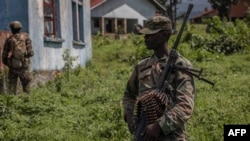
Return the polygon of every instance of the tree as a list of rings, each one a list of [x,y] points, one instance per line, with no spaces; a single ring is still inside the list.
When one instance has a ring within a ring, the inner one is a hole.
[[[238,3],[240,1],[238,0],[208,0],[209,3],[211,3],[213,9],[216,9],[218,11],[218,15],[222,21],[225,17],[228,21],[230,20],[230,16],[229,16],[232,3],[234,5]]]
[[[172,27],[174,32],[176,31],[176,21],[177,11],[177,7],[176,9],[177,4],[182,2],[182,0],[157,0],[160,4],[166,7],[167,9],[166,13],[163,14],[167,16],[171,19],[172,23]]]

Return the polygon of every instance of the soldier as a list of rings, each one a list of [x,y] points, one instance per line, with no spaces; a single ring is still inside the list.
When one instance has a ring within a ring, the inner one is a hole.
[[[8,66],[9,70],[8,76],[9,84],[8,86],[10,95],[11,94],[16,94],[17,84],[18,77],[20,80],[22,85],[23,91],[23,92],[28,93],[30,92],[30,88],[29,86],[31,81],[31,77],[29,71],[30,59],[34,54],[32,47],[31,41],[29,38],[25,38],[20,32],[22,28],[22,24],[18,21],[14,21],[10,23],[10,27],[12,34],[9,38],[6,39],[2,56],[3,63],[7,66]]]
[[[141,61],[136,65],[134,70],[130,78],[127,83],[127,85],[122,102],[124,109],[124,117],[129,129],[132,134],[138,135],[138,122],[135,122],[134,119],[135,104],[137,100],[140,96],[145,95],[151,92],[156,89],[160,79],[161,75],[169,56],[170,51],[168,45],[168,41],[171,35],[172,31],[171,20],[167,17],[156,15],[151,19],[146,22],[145,25],[139,32],[144,35],[145,44],[148,49],[153,51],[153,55]],[[194,96],[195,90],[194,81],[192,75],[182,72],[176,69],[172,75],[172,81],[169,82],[173,91],[174,96],[172,99],[165,101],[168,105],[166,109],[161,116],[152,123],[146,126],[142,133],[139,133],[143,141],[154,141],[158,140],[163,141],[186,141],[187,139],[185,125],[189,118],[190,118],[194,108]],[[192,67],[191,63],[186,59],[178,53],[178,57],[176,63],[184,67]],[[138,141],[142,141],[136,137]]]

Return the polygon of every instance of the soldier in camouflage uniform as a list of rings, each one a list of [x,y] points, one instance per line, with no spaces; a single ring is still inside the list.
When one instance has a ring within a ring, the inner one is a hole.
[[[16,94],[17,84],[18,77],[20,79],[23,89],[24,93],[29,93],[30,91],[30,87],[31,77],[29,71],[30,59],[34,54],[32,47],[31,40],[25,37],[19,32],[22,28],[22,24],[18,21],[14,21],[10,23],[10,27],[12,34],[9,38],[6,39],[2,56],[3,63],[8,66],[9,70],[8,76],[9,82],[9,86],[8,84],[10,94]]]
[[[147,49],[153,50],[154,54],[152,56],[141,61],[137,64],[129,80],[128,79],[126,90],[123,99],[122,103],[124,108],[124,114],[125,120],[131,133],[135,134],[134,121],[133,118],[135,106],[135,103],[138,97],[142,95],[147,91],[149,92],[157,88],[158,84],[160,80],[161,73],[165,66],[170,52],[168,46],[168,41],[171,35],[172,31],[171,21],[169,18],[162,16],[154,16],[153,18],[147,21],[144,27],[140,31],[140,33],[145,35],[144,38]],[[185,125],[188,119],[190,118],[194,108],[194,98],[195,88],[193,78],[192,76],[186,73],[177,70],[172,76],[172,82],[169,82],[174,90],[174,98],[168,102],[168,106],[161,117],[157,119],[154,123],[147,125],[145,131],[140,135],[147,141],[154,141],[158,140],[163,141],[186,141],[187,139]],[[193,67],[189,61],[179,54],[176,64],[180,65],[184,67]]]

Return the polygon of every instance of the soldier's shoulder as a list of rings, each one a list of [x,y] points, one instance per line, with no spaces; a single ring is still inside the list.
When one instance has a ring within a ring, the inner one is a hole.
[[[8,40],[13,40],[14,39],[14,35],[10,35],[7,39]]]
[[[177,65],[179,65],[187,67],[192,67],[192,63],[189,61],[191,60],[189,60],[180,54],[179,55],[179,56],[176,62]]]
[[[147,57],[139,61],[137,65],[139,66],[144,65],[149,61],[150,57]]]
[[[16,40],[14,39],[13,35],[10,35],[5,41],[7,42],[5,43],[10,43]]]

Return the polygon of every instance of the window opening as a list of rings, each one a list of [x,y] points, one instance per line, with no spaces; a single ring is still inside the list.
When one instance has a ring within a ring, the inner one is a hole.
[[[56,13],[55,0],[45,0],[43,1],[44,7],[44,30],[45,36],[57,36],[56,29]]]

